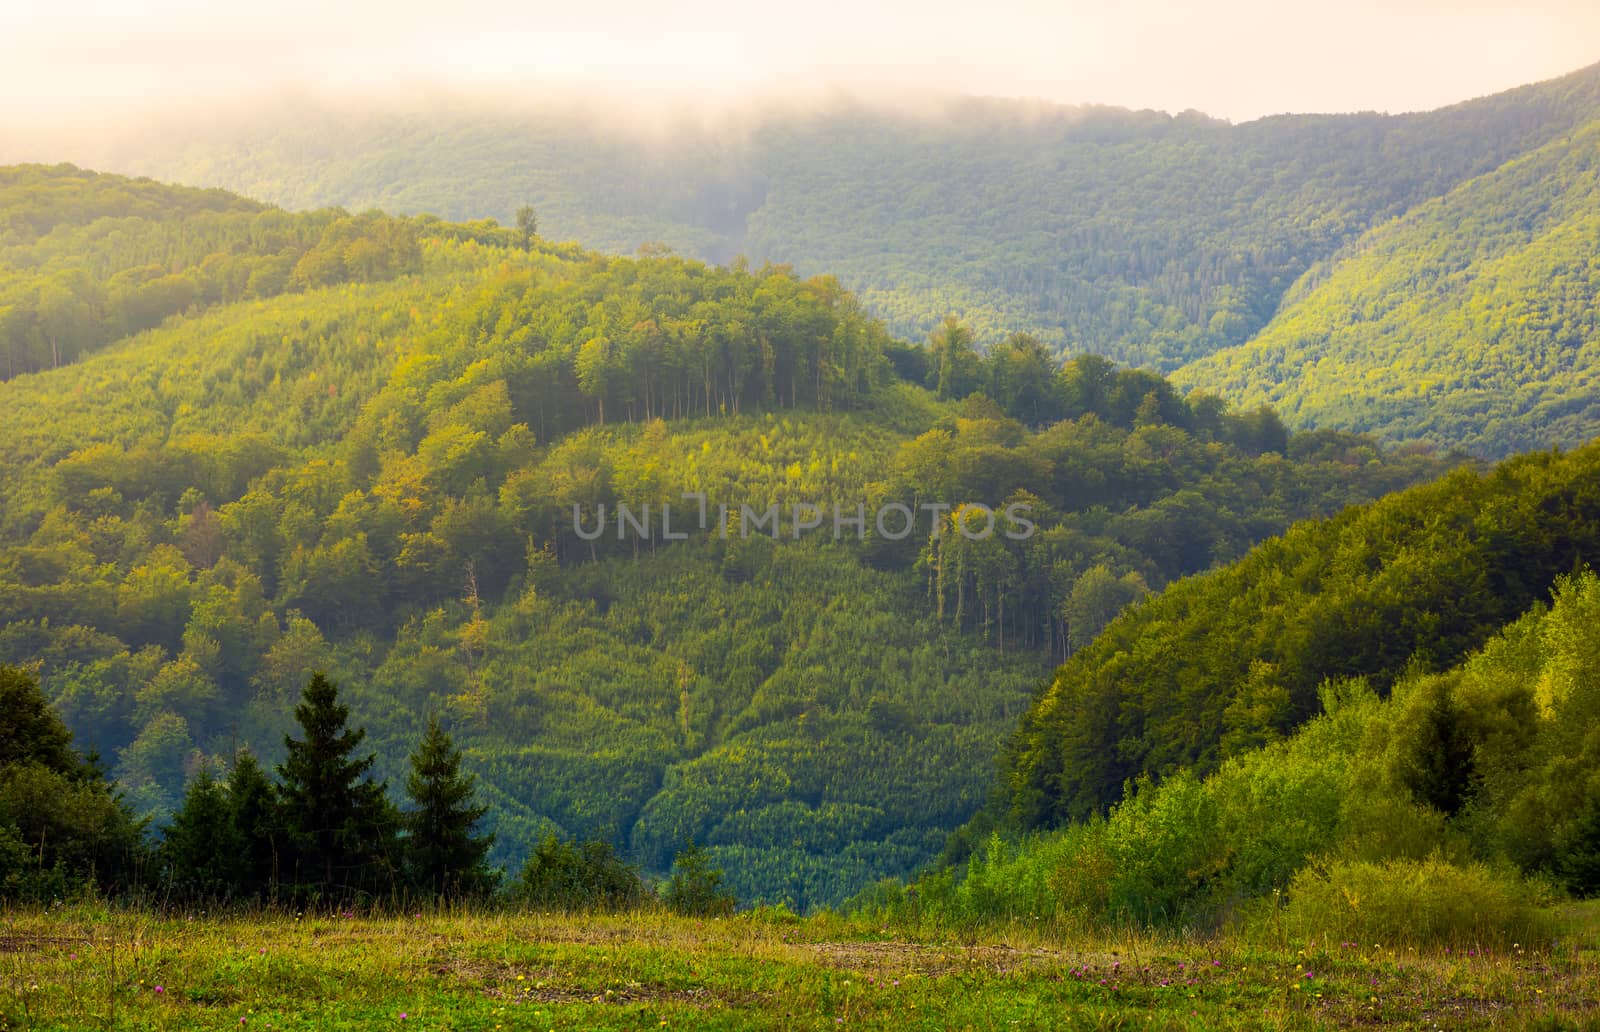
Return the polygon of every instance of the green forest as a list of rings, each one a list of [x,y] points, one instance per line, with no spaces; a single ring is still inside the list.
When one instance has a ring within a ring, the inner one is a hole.
[[[1504,455],[1554,444],[1576,446],[1596,433],[1600,338],[1594,303],[1600,292],[1600,258],[1593,245],[1600,231],[1600,121],[1596,121],[1365,234],[1295,287],[1270,325],[1248,343],[1218,352],[1185,368],[1176,379],[1250,404],[1271,403],[1293,424],[1362,429],[1382,436],[1450,443],[1483,455]]]
[[[739,4],[285,6],[29,4],[0,18],[0,82],[22,102],[0,115],[0,1032],[292,1030],[1241,1032],[1600,1031],[1600,72],[1600,5],[1039,4],[778,9]]]
[[[176,116],[133,134],[103,133],[65,148],[15,140],[0,153],[84,164],[233,190],[295,209],[338,207],[505,221],[531,203],[545,236],[620,254],[665,246],[707,262],[791,263],[801,277],[834,274],[894,336],[921,343],[954,311],[983,347],[1026,332],[1059,358],[1094,352],[1220,394],[1245,408],[1269,401],[1295,429],[1345,429],[1497,458],[1533,448],[1580,445],[1600,431],[1593,402],[1593,151],[1600,110],[1600,69],[1596,68],[1420,114],[1279,115],[1236,125],[1206,116],[993,99],[934,101],[912,109],[841,103],[806,112],[757,111],[724,119],[667,118],[645,129],[599,103],[580,107],[449,104],[389,109],[285,100],[228,120]],[[31,322],[29,369],[48,363],[62,295],[30,281],[18,310]],[[317,237],[308,225],[300,242],[258,240],[259,258],[286,260]],[[90,306],[115,321],[115,295]],[[152,294],[176,286],[139,281]]]
[[[1318,687],[1316,714],[1291,732],[1205,768],[1185,768],[1159,779],[1141,775],[1105,814],[1020,839],[992,833],[959,870],[947,869],[916,882],[920,896],[891,881],[865,894],[857,904],[878,915],[999,924],[1015,919],[1060,921],[1071,927],[1220,927],[1241,915],[1300,937],[1421,945],[1453,942],[1510,948],[1551,935],[1551,901],[1600,892],[1600,762],[1595,729],[1600,690],[1593,659],[1600,642],[1600,580],[1589,570],[1556,579],[1552,592],[1454,663],[1417,662],[1381,692],[1371,677],[1329,677]]]
[[[0,386],[0,661],[37,688],[90,758],[45,765],[98,803],[61,811],[55,832],[21,821],[24,795],[0,795],[17,847],[42,869],[73,862],[73,834],[96,842],[110,784],[149,843],[167,838],[178,814],[213,811],[244,756],[265,771],[285,765],[298,701],[314,673],[333,683],[373,758],[368,774],[397,798],[430,719],[454,742],[486,812],[487,864],[513,875],[548,841],[598,843],[645,872],[664,873],[691,847],[741,901],[815,908],[928,864],[990,798],[996,752],[1056,663],[1082,653],[1121,609],[1188,576],[1243,558],[1258,541],[1460,467],[1465,458],[1334,431],[1291,433],[1269,408],[1243,410],[1092,355],[1061,363],[1043,341],[1020,332],[980,350],[976,328],[950,317],[922,341],[899,342],[836,281],[777,266],[712,266],[666,254],[619,258],[547,241],[532,227],[325,212],[296,215],[228,198],[56,166],[5,172],[17,256],[1,281],[27,304],[43,242],[60,234],[108,243],[75,248],[71,293],[87,316],[74,350],[45,357],[32,308],[11,343],[30,367]],[[674,539],[579,534],[607,507],[692,506],[688,492],[734,508],[932,506],[939,524],[895,540],[869,524],[839,538],[746,528]],[[162,252],[171,269],[289,269],[272,289],[226,289],[120,331],[111,282]],[[1023,541],[956,532],[975,505],[1025,505],[1037,530]]]

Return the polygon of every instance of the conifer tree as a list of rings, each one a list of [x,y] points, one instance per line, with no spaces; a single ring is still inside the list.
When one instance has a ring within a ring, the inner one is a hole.
[[[405,815],[407,859],[413,886],[434,896],[481,893],[493,883],[484,859],[494,836],[473,834],[474,827],[488,809],[475,803],[476,778],[460,771],[461,753],[435,717],[431,715],[425,737],[411,755],[407,791],[417,808]]]
[[[239,891],[243,870],[243,839],[235,823],[233,809],[225,788],[205,765],[192,781],[162,843],[161,854],[170,888],[180,897],[197,900],[218,900],[232,897]]]
[[[268,899],[274,894],[278,876],[280,829],[278,792],[259,762],[250,752],[241,749],[237,754],[228,781],[228,798],[240,842],[240,895],[248,897]]]
[[[530,205],[524,205],[516,212],[516,221],[518,230],[521,236],[521,242],[524,250],[531,248],[532,242],[538,231],[538,222],[536,210]]]
[[[398,815],[386,797],[386,786],[367,777],[376,757],[356,757],[356,751],[365,737],[364,728],[348,728],[348,707],[338,703],[337,686],[317,672],[308,683],[294,715],[304,731],[304,739],[285,738],[287,756],[277,769],[281,783],[281,814],[293,854],[296,892],[313,900],[345,899],[362,890],[371,893],[392,890],[397,843]]]

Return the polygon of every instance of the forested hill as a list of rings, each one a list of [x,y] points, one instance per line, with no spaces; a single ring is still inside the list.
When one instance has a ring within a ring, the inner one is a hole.
[[[961,98],[892,109],[840,102],[815,109],[761,109],[723,118],[623,115],[598,108],[473,105],[379,112],[291,101],[223,119],[179,120],[63,144],[0,143],[0,158],[70,156],[84,164],[233,190],[298,209],[364,208],[503,221],[532,204],[546,236],[624,254],[658,240],[693,258],[791,262],[802,275],[832,273],[899,337],[921,341],[952,311],[964,319],[982,346],[1024,330],[1058,354],[1096,353],[1254,400],[1280,401],[1294,426],[1334,426],[1467,448],[1487,456],[1588,439],[1600,426],[1588,398],[1596,282],[1584,203],[1600,103],[1600,67],[1427,113],[1277,116],[1235,126],[1200,115]],[[53,356],[47,318],[31,322],[32,367]]]
[[[507,220],[524,203],[537,208],[545,235],[622,253],[658,239],[689,255],[724,262],[737,255],[793,263],[802,274],[834,273],[900,336],[920,340],[949,312],[961,313],[984,343],[1026,330],[1060,352],[1090,351],[1162,371],[1248,340],[1270,322],[1285,292],[1303,273],[1377,225],[1565,135],[1600,114],[1600,66],[1555,80],[1419,115],[1278,116],[1236,126],[1197,115],[977,99],[931,102],[914,111],[840,105],[803,113],[789,108],[718,121],[664,116],[647,129],[601,110],[457,108],[383,115],[296,103],[221,119],[141,127],[121,140],[100,135],[64,155],[98,167],[229,189],[299,209],[336,206]]]
[[[1180,382],[1202,386],[1250,403],[1271,402],[1296,424],[1364,429],[1390,437],[1448,442],[1487,455],[1584,443],[1600,425],[1600,124],[1599,119],[1371,231],[1302,279],[1271,323],[1248,343],[1209,356],[1181,370]]]
[[[1444,471],[1449,461],[1340,433],[1290,434],[1269,410],[1241,411],[1091,356],[1058,367],[1040,341],[1014,335],[980,356],[960,321],[942,325],[926,349],[899,345],[832,279],[801,279],[785,268],[714,268],[676,257],[612,258],[494,225],[332,212],[305,215],[62,168],[4,171],[41,187],[8,215],[22,248],[63,236],[63,254],[102,255],[72,273],[86,298],[111,298],[110,281],[149,262],[200,288],[217,269],[219,292],[126,328],[106,320],[76,361],[0,382],[0,663],[30,666],[82,745],[97,750],[137,811],[162,819],[193,775],[245,747],[276,761],[299,689],[318,668],[338,682],[393,785],[428,714],[439,714],[482,780],[500,864],[517,865],[543,833],[606,838],[653,871],[689,840],[709,846],[742,898],[814,905],[925,862],[989,792],[994,752],[1052,662],[1087,642],[1122,606],[1175,579],[1236,558],[1262,537]],[[926,521],[911,536],[791,535],[793,504],[876,506],[1031,505],[1033,536],[974,540]],[[625,501],[635,513],[670,502],[690,539],[578,536],[572,506],[589,520]],[[691,490],[714,506],[784,507],[784,533],[720,534],[694,528]],[[393,252],[405,259],[363,275],[367,258]]]
[[[1174,585],[1159,597],[1122,614],[1087,648],[1070,657],[1035,701],[1005,752],[998,817],[1026,828],[1057,825],[1097,813],[1119,798],[1130,779],[1215,770],[1223,760],[1282,737],[1321,709],[1320,690],[1327,679],[1358,678],[1383,693],[1403,674],[1443,670],[1455,664],[1519,614],[1546,598],[1558,578],[1592,565],[1600,554],[1600,446],[1599,442],[1567,454],[1540,453],[1509,460],[1484,474],[1466,469],[1323,521],[1309,522],[1257,547],[1241,563]]]
[[[416,229],[408,222],[374,214],[353,217],[339,210],[296,215],[217,190],[195,190],[84,172],[70,165],[0,167],[0,377],[61,365],[118,338],[159,325],[166,318],[226,302],[263,298],[333,283],[383,280],[418,267]]]

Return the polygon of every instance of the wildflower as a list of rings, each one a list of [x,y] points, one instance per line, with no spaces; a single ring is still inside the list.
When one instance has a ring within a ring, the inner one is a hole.
[[[161,985],[155,985],[153,991],[157,994],[164,994],[164,987]]]

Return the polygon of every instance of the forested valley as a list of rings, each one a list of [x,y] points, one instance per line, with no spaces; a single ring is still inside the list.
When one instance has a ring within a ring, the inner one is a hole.
[[[375,758],[370,774],[397,795],[430,717],[458,744],[494,837],[488,862],[513,874],[549,838],[603,843],[646,872],[665,872],[691,844],[741,901],[814,908],[926,865],[990,798],[995,754],[1057,662],[1091,662],[1095,637],[1120,611],[1181,578],[1228,564],[1293,525],[1443,474],[1467,459],[1340,432],[1291,433],[1270,409],[1242,410],[1092,355],[1061,362],[1041,340],[1018,332],[979,350],[974,328],[951,317],[920,342],[899,342],[831,277],[801,278],[786,266],[710,265],[664,253],[623,259],[546,241],[531,218],[516,227],[334,211],[294,214],[236,199],[51,165],[4,172],[5,341],[19,371],[0,386],[0,661],[38,689],[94,761],[8,775],[0,819],[40,869],[82,860],[84,842],[102,842],[107,812],[39,784],[113,782],[128,814],[156,838],[197,785],[225,784],[244,755],[266,770],[287,762],[283,744],[311,675],[329,679]],[[807,535],[738,527],[676,539],[578,532],[606,507],[683,506],[688,492],[734,508],[938,506],[941,533]],[[956,532],[967,510],[1023,504],[1038,529],[1023,540]],[[1276,706],[1270,685],[1239,735],[1285,732],[1308,711],[1302,684],[1287,680],[1290,702]]]

